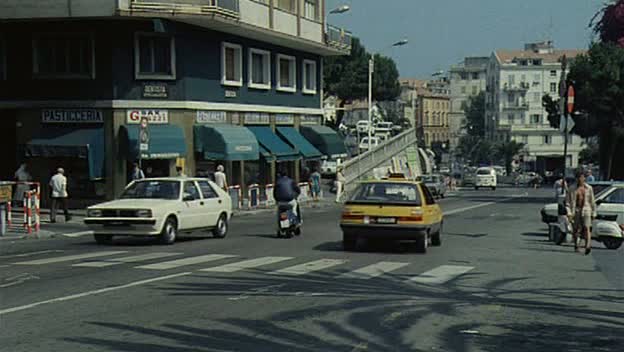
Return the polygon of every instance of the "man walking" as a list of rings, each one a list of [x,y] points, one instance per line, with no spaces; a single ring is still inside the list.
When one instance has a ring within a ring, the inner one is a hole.
[[[56,220],[56,216],[59,205],[61,206],[64,212],[66,222],[69,222],[71,219],[68,209],[67,199],[68,197],[67,186],[67,179],[64,175],[64,168],[58,168],[56,174],[50,179],[49,185],[51,188],[51,203],[50,222],[55,224]]]
[[[217,165],[217,170],[214,174],[214,179],[216,184],[222,189],[227,192],[228,190],[228,185],[226,177],[226,175],[224,172],[224,167],[221,165]]]
[[[134,161],[133,166],[133,170],[131,174],[131,181],[133,181],[143,179],[145,178],[145,175],[142,169],[140,168],[138,163]]]
[[[572,218],[574,227],[573,232],[573,238],[575,251],[578,251],[578,243],[581,241],[577,238],[580,232],[585,236],[585,256],[591,253],[591,228],[593,219],[596,217],[596,205],[593,188],[587,184],[585,175],[581,170],[576,174],[577,184],[575,188],[568,193],[566,204],[567,215]]]

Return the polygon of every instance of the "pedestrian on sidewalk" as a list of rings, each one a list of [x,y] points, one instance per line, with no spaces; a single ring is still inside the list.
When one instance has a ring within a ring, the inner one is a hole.
[[[337,168],[336,175],[336,203],[340,203],[340,202],[343,192],[346,179],[342,171],[342,167],[341,166]]]
[[[64,212],[66,222],[69,222],[71,219],[68,209],[67,199],[68,197],[67,186],[67,179],[64,174],[65,172],[63,168],[58,168],[56,174],[50,179],[49,185],[51,188],[51,201],[50,222],[55,224],[58,207],[61,206]]]
[[[145,178],[145,175],[143,171],[137,162],[134,162],[133,165],[133,170],[130,177],[131,181],[133,181],[143,179]]]
[[[313,198],[315,202],[319,201],[320,197],[321,187],[321,175],[319,171],[319,170],[318,166],[310,176],[310,180],[309,180],[311,187]]]
[[[576,187],[568,192],[567,203],[566,207],[567,215],[572,218],[574,227],[573,232],[574,250],[578,252],[578,245],[580,241],[578,237],[581,232],[585,238],[585,255],[591,254],[591,230],[592,222],[596,216],[596,204],[593,189],[590,185],[586,183],[586,175],[581,171],[576,173],[577,183]]]
[[[18,206],[23,202],[24,198],[24,193],[30,190],[30,185],[22,183],[25,182],[32,182],[32,177],[28,171],[26,163],[22,163],[16,172],[15,171],[14,178],[17,183],[15,194],[13,198],[16,201]]]
[[[222,189],[227,192],[228,188],[228,185],[226,175],[224,172],[224,168],[223,165],[217,165],[217,170],[214,174],[215,183]]]
[[[177,177],[187,177],[187,176],[184,172],[182,167],[181,166],[177,166],[176,169],[176,173]]]

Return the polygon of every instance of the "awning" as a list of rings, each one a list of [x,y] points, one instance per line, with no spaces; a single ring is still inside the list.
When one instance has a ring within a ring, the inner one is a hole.
[[[292,127],[277,127],[277,131],[279,135],[285,139],[290,145],[302,155],[304,159],[319,159],[322,157],[322,153],[319,151],[294,128]]]
[[[91,180],[103,178],[104,162],[104,152],[105,140],[103,127],[93,128],[88,128],[46,127],[37,138],[31,140],[25,146],[25,155],[28,157],[62,157],[87,159],[89,168],[89,177]]]
[[[250,126],[249,128],[256,137],[260,146],[265,148],[277,161],[282,161],[295,160],[300,158],[299,153],[292,148],[278,137],[269,127],[257,126]]]
[[[315,125],[313,126],[301,126],[301,134],[316,148],[326,156],[332,158],[342,158],[347,157],[347,151],[343,139],[339,136],[337,132],[326,126]]]
[[[126,148],[129,158],[136,160],[140,155],[142,159],[172,159],[186,156],[186,145],[184,132],[181,127],[174,125],[153,125],[149,126],[149,133],[150,137],[149,141],[148,150],[139,152],[139,136],[140,126],[122,126],[122,132],[126,134],[126,138],[127,144]]]
[[[228,161],[259,160],[259,146],[255,136],[250,130],[244,127],[235,125],[217,124],[219,125],[198,125],[194,126],[194,138],[195,152],[202,153],[205,160],[223,160]]]

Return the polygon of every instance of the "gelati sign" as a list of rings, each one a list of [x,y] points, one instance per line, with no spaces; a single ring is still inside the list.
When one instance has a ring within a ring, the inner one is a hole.
[[[42,123],[103,123],[103,116],[101,110],[89,109],[46,109],[42,110],[41,119]]]
[[[168,114],[168,110],[161,110],[139,109],[134,110],[127,110],[127,124],[137,124],[137,125],[141,123],[142,118],[147,118],[149,124],[169,124]]]

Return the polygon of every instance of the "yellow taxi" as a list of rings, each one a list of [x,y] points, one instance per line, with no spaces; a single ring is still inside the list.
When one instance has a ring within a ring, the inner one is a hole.
[[[346,203],[343,210],[340,224],[343,234],[343,245],[345,250],[355,250],[359,238],[370,239],[399,240],[407,240],[416,241],[419,251],[425,253],[429,245],[440,246],[443,218],[442,212],[428,188],[421,182],[408,180],[402,174],[394,174],[382,180],[367,181],[360,183],[351,197]]]

